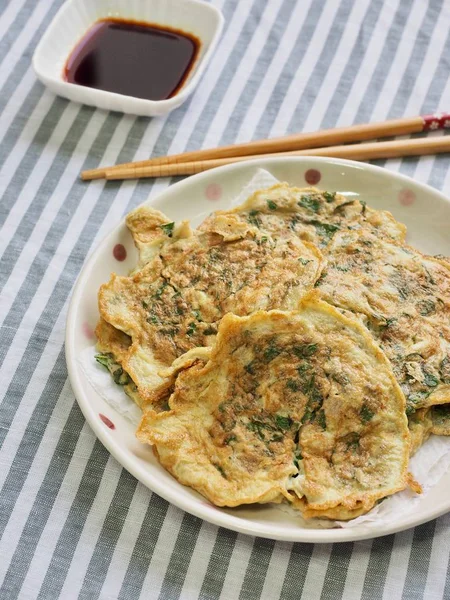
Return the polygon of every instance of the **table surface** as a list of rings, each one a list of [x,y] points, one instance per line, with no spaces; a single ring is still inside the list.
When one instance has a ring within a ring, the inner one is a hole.
[[[330,545],[292,544],[252,538],[212,526],[175,508],[142,486],[109,455],[84,421],[68,381],[64,352],[65,317],[72,287],[87,255],[126,212],[171,184],[169,180],[83,184],[79,178],[80,169],[270,136],[432,112],[450,105],[450,5],[440,0],[213,0],[225,15],[225,28],[219,46],[196,92],[184,105],[166,118],[138,118],[80,106],[50,94],[36,79],[31,68],[31,54],[62,0],[0,0],[0,211],[1,293],[0,376],[2,396],[0,411],[0,599],[15,598],[152,598],[309,599],[450,598],[448,566],[450,547],[450,515],[399,534],[368,541]],[[450,179],[449,156],[378,162],[445,191]]]

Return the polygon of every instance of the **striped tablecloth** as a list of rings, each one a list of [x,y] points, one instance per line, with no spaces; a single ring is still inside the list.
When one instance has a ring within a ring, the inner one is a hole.
[[[0,598],[205,599],[312,599],[450,598],[448,567],[450,547],[450,515],[396,535],[363,542],[328,545],[289,544],[244,536],[212,526],[175,508],[138,483],[105,450],[84,421],[68,381],[64,353],[65,318],[72,287],[86,257],[110,228],[130,209],[169,186],[169,180],[86,184],[79,180],[80,169],[169,153],[295,132],[432,112],[450,106],[450,4],[440,0],[213,0],[225,15],[225,32],[204,77],[191,99],[167,118],[139,118],[83,107],[54,96],[37,81],[31,67],[32,52],[62,0],[0,0],[0,209],[1,295],[0,374]],[[387,162],[386,166],[444,190],[450,181],[450,158],[442,156]]]

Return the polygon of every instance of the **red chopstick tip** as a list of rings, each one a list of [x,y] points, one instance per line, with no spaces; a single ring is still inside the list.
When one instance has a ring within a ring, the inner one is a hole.
[[[433,114],[422,116],[423,122],[423,131],[431,131],[441,129],[446,129],[450,128],[450,113],[441,112],[437,112]]]

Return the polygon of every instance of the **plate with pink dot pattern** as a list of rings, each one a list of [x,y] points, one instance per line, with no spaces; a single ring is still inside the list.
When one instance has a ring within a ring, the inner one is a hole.
[[[97,290],[109,277],[112,271],[124,276],[136,265],[138,255],[123,220],[100,244],[83,267],[74,290],[68,313],[66,335],[66,354],[70,379],[77,400],[88,422],[97,436],[111,453],[126,469],[151,490],[180,508],[214,524],[247,534],[282,540],[320,543],[366,539],[399,531],[432,519],[450,510],[450,500],[447,491],[450,485],[450,473],[446,474],[434,488],[418,502],[416,510],[393,523],[379,526],[375,523],[366,523],[350,528],[317,528],[296,522],[292,516],[270,505],[241,507],[237,509],[217,508],[192,490],[181,485],[159,465],[150,448],[139,443],[135,437],[135,427],[127,418],[116,412],[91,386],[84,376],[78,358],[85,349],[94,343],[94,330],[98,318],[97,303]],[[149,201],[149,205],[163,212],[174,221],[188,219],[195,227],[212,211],[230,208],[233,201],[260,168],[266,169],[277,179],[298,187],[315,186],[326,191],[336,191],[350,198],[357,197],[373,208],[391,211],[396,219],[407,225],[409,242],[424,253],[450,255],[450,200],[435,189],[392,171],[363,163],[336,159],[305,157],[281,157],[247,161],[221,167],[185,179],[169,187]]]

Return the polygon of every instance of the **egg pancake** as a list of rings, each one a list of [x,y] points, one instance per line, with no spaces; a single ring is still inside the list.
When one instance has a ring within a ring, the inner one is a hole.
[[[294,235],[311,242],[322,248],[326,247],[337,232],[344,229],[364,229],[383,236],[401,241],[405,239],[406,227],[395,220],[391,213],[372,209],[356,198],[348,198],[338,193],[323,191],[313,188],[294,188],[283,182],[266,189],[257,191],[241,205],[231,210],[215,212],[201,224],[200,229],[205,231],[217,226],[221,216],[233,215],[238,221],[248,223],[258,227],[260,231],[281,237],[290,237]]]
[[[360,316],[391,362],[394,373],[406,397],[408,415],[419,408],[450,402],[450,265],[445,261],[423,255],[415,249],[366,232],[349,231],[336,234],[329,248],[327,267],[316,285],[327,302]]]
[[[167,412],[145,412],[136,435],[142,441],[152,444],[162,465],[182,483],[196,489],[218,506],[236,506],[240,504],[289,501],[307,517],[322,516],[347,520],[367,511],[379,500],[404,488],[408,483],[407,467],[410,445],[404,398],[386,358],[361,323],[346,317],[312,293],[302,300],[298,311],[259,311],[246,318],[228,314],[221,321],[214,345],[204,351],[203,359],[192,361],[186,368],[181,357],[173,369],[178,372]]]
[[[157,213],[151,226],[152,209],[146,209],[144,226],[140,232],[140,250],[143,267],[129,277],[112,276],[110,282],[101,287],[99,293],[99,308],[101,316],[106,322],[131,338],[131,345],[118,361],[137,387],[142,406],[149,405],[161,410],[170,382],[161,372],[170,366],[175,359],[192,348],[209,345],[213,342],[220,319],[229,312],[239,315],[247,315],[257,310],[294,309],[307,291],[312,289],[320,274],[323,264],[322,254],[313,245],[294,236],[280,239],[269,234],[262,234],[256,226],[246,223],[237,223],[233,216],[221,218],[222,233],[192,231],[185,222],[177,228],[162,221],[161,213]]]

